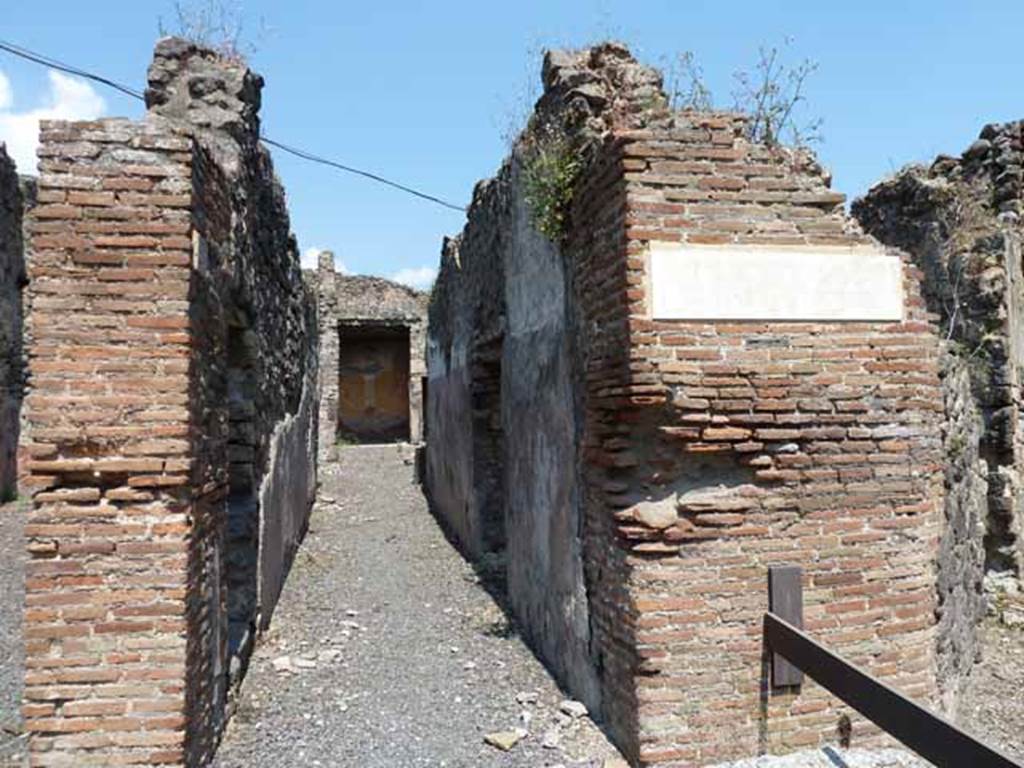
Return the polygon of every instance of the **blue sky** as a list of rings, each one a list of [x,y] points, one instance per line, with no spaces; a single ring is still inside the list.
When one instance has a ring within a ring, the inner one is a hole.
[[[659,64],[686,50],[693,51],[720,103],[731,106],[732,73],[755,62],[758,46],[790,39],[790,59],[814,59],[820,66],[807,87],[811,111],[824,119],[820,159],[834,172],[834,186],[854,197],[903,164],[964,150],[985,123],[1024,117],[1024,91],[1019,56],[1024,4],[1018,0],[969,3],[958,0],[821,2],[643,0],[364,2],[313,0],[242,0],[241,7],[249,29],[266,25],[251,63],[265,78],[263,117],[265,133],[277,139],[385,175],[452,201],[467,203],[475,182],[493,173],[506,151],[510,124],[527,113],[539,81],[540,51],[551,46],[578,46],[611,36],[626,41],[643,61]],[[424,281],[437,262],[441,237],[461,230],[463,215],[354,177],[275,153],[276,165],[288,191],[293,226],[303,250],[330,248],[349,271]],[[45,3],[7,2],[0,18],[0,37],[141,88],[161,17],[173,18],[171,0],[49,0]],[[101,86],[91,89],[0,53],[0,141],[23,142],[37,116],[140,115],[141,105]]]

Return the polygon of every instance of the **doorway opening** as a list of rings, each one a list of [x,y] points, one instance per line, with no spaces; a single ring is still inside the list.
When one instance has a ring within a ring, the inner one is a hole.
[[[340,442],[363,443],[384,443],[410,440],[410,335],[408,326],[362,326],[341,326],[339,330],[339,383],[338,438]]]

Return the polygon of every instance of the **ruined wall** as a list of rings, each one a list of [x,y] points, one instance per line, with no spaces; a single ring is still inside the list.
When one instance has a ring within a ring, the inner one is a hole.
[[[23,383],[24,377],[22,358],[22,289],[26,280],[22,236],[23,198],[18,177],[13,161],[7,156],[4,145],[0,143],[0,503],[11,500],[17,496],[18,463],[17,458]]]
[[[496,248],[481,248],[473,260],[462,258],[459,239],[446,239],[429,309],[427,353],[428,386],[426,412],[430,443],[426,454],[425,484],[432,506],[453,530],[461,543],[474,556],[483,555],[485,538],[479,499],[488,498],[496,482],[500,482],[503,467],[498,466],[482,478],[474,477],[474,409],[471,392],[471,359],[476,335],[483,340],[480,346],[499,344],[504,332],[503,277]],[[480,416],[500,422],[500,407],[491,403]],[[498,540],[491,545],[498,550],[503,549],[504,531],[499,529]],[[503,495],[497,495],[501,502],[500,515],[504,520]],[[480,313],[475,312],[472,303],[479,298]],[[498,230],[484,230],[493,238]]]
[[[34,504],[26,529],[30,558],[26,588],[26,717],[35,764],[116,763],[204,764],[212,756],[224,722],[226,690],[241,661],[238,642],[268,620],[306,520],[315,482],[315,316],[301,274],[282,196],[266,153],[257,143],[258,77],[180,40],[159,43],[147,93],[152,111],[145,121],[50,122],[42,125],[39,204],[31,219],[30,451]],[[231,494],[241,465],[250,467],[256,513],[247,534],[258,554],[237,558]],[[237,363],[229,348],[243,338],[252,382],[250,429],[239,434],[230,390]],[[231,620],[240,581],[255,584],[240,639]],[[185,92],[203,104],[178,99]]]
[[[810,681],[799,690],[767,691],[760,621],[767,606],[767,568],[791,563],[804,568],[805,626],[823,642],[915,698],[930,701],[936,692],[935,620],[941,400],[935,331],[918,292],[919,273],[903,263],[904,320],[884,322],[655,321],[651,316],[651,244],[867,248],[874,246],[843,213],[842,199],[810,155],[750,143],[736,114],[669,113],[655,73],[637,64],[622,47],[607,45],[575,54],[548,54],[544,90],[533,125],[555,122],[581,166],[558,250],[526,226],[521,175],[532,159],[524,141],[496,179],[479,186],[459,247],[446,249],[430,315],[428,484],[435,506],[471,549],[485,515],[478,502],[489,482],[476,474],[473,427],[474,353],[500,332],[504,335],[501,379],[503,516],[506,524],[510,600],[526,634],[574,695],[583,697],[636,764],[696,765],[835,740],[844,707]],[[854,715],[853,741],[878,738],[872,727]],[[523,562],[524,579],[511,577],[517,561]],[[524,344],[512,357],[514,333]],[[531,345],[542,353],[526,360]]]
[[[355,410],[365,411],[367,403],[362,390],[343,393],[339,389],[343,362],[363,368],[379,387],[390,387],[388,379],[399,374],[407,379],[407,394],[403,403],[399,393],[382,392],[384,410],[397,419],[397,409],[408,405],[408,434],[401,437],[416,442],[423,440],[423,404],[422,381],[426,372],[425,337],[427,295],[403,285],[379,277],[343,275],[335,272],[333,254],[324,251],[320,256],[316,277],[318,296],[320,332],[320,460],[333,460],[346,412],[357,428],[363,421],[369,435],[376,420],[382,438],[392,438],[398,433],[388,428],[389,414],[383,412],[373,416],[356,417]],[[363,340],[378,333],[382,336],[407,338],[408,370],[397,371],[400,365],[373,365],[374,353],[364,347],[358,362],[350,359],[352,350],[342,350],[343,336],[349,333],[358,346],[365,347]],[[342,408],[342,395],[348,396],[347,408]]]
[[[557,674],[596,710],[600,694],[589,649],[589,619],[583,572],[580,499],[577,479],[578,385],[566,264],[557,246],[533,229],[521,179],[521,157],[513,157],[495,179],[478,186],[463,235],[447,246],[431,307],[428,416],[431,438],[427,456],[427,484],[433,504],[470,552],[504,568],[511,606],[531,642]]]
[[[843,214],[842,196],[828,189],[828,179],[810,156],[746,142],[741,121],[728,115],[687,115],[671,128],[623,135],[620,146],[626,183],[626,244],[631,373],[621,401],[608,408],[596,435],[604,439],[595,459],[623,486],[604,496],[630,549],[640,677],[638,681],[640,755],[645,761],[682,765],[836,740],[841,716],[854,714],[810,681],[797,691],[760,692],[766,680],[758,618],[767,607],[766,572],[771,565],[795,564],[804,568],[804,626],[825,644],[916,699],[930,702],[936,690],[934,648],[941,411],[935,332],[919,296],[917,271],[904,262],[902,322],[698,322],[651,320],[649,248],[650,242],[847,247],[869,242]],[[715,711],[695,718],[688,708],[693,685]],[[854,715],[853,741],[862,743],[874,729]]]
[[[550,150],[523,138],[495,178],[477,185],[466,228],[457,240],[447,242],[432,300],[428,344],[430,449],[427,456],[427,484],[433,504],[472,554],[504,563],[509,602],[527,638],[563,683],[624,737],[634,729],[623,724],[633,714],[631,670],[616,661],[608,639],[622,627],[614,585],[621,576],[597,561],[618,556],[605,548],[611,531],[598,516],[588,516],[581,476],[586,384],[614,357],[624,363],[623,328],[603,312],[611,283],[602,263],[582,277],[564,248],[538,232],[533,220],[530,174],[538,153]],[[605,208],[598,147],[612,109],[628,113],[651,94],[656,78],[613,45],[593,52],[593,71],[587,55],[548,53],[544,67],[545,93],[538,105],[536,122],[551,130],[565,130],[576,151],[590,159],[596,185],[580,197],[580,207],[588,207],[586,233],[608,237],[587,253],[597,261],[619,245],[618,233],[608,234],[609,223],[622,224],[616,211]],[[582,278],[596,292],[580,311],[578,282]],[[590,590],[600,580],[600,595]],[[617,83],[629,83],[616,94]]]
[[[1024,554],[1024,493],[1019,468],[1024,457],[1024,438],[1019,427],[1021,369],[1024,362],[1024,292],[1021,258],[1022,170],[1022,123],[986,126],[978,140],[959,158],[939,157],[929,168],[913,166],[872,188],[866,196],[853,204],[853,212],[865,229],[882,241],[905,249],[924,273],[924,294],[931,311],[940,319],[943,348],[943,389],[946,405],[946,523],[940,560],[940,664],[948,702],[953,702],[978,650],[975,626],[988,604],[995,614],[1024,623],[1024,601],[1020,597],[1020,577]]]
[[[97,761],[134,756],[141,760],[177,762],[183,757],[190,510],[188,293],[191,252],[190,194],[191,154],[189,140],[156,126],[107,121],[92,123],[43,123],[38,205],[31,219],[30,394],[26,403],[31,431],[31,485],[37,488],[25,529],[30,559],[26,567],[25,649],[26,653],[25,717],[38,763],[58,764],[83,748]]]

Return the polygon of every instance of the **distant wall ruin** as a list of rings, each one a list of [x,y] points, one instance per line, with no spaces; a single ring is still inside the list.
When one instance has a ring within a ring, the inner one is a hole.
[[[24,382],[22,290],[26,281],[22,232],[23,212],[26,202],[13,161],[7,155],[4,145],[0,143],[0,503],[14,499],[17,495],[18,461],[18,443],[20,431],[20,416]]]
[[[340,274],[335,272],[332,252],[322,252],[315,276],[318,295],[320,347],[320,453],[322,459],[334,459],[338,441],[359,442],[421,441],[423,437],[422,383],[426,369],[424,356],[427,295],[383,278]]]
[[[843,196],[829,189],[829,178],[808,153],[750,143],[738,115],[669,112],[657,73],[637,64],[624,48],[609,44],[577,53],[552,52],[545,58],[543,94],[527,131],[495,178],[478,185],[465,230],[446,244],[431,304],[428,337],[427,486],[436,510],[473,554],[504,558],[510,604],[527,638],[572,693],[585,701],[633,762],[643,765],[687,766],[835,741],[842,717],[853,716],[853,745],[880,740],[876,730],[808,680],[799,690],[770,690],[761,632],[769,565],[802,566],[807,628],[824,643],[921,702],[936,699],[936,569],[942,500],[939,361],[937,331],[919,293],[920,274],[905,255],[880,248],[843,214]],[[712,246],[723,254],[837,254],[895,266],[896,315],[879,319],[760,319],[728,314],[700,320],[654,315],[654,261],[664,254],[678,265],[697,249]],[[561,224],[548,203],[565,189],[545,168],[569,169],[580,166],[561,229],[549,239],[536,230]]]
[[[258,142],[261,79],[243,66],[181,40],[162,39],[149,72],[148,115],[142,122],[110,119],[91,122],[43,122],[38,203],[30,221],[30,366],[32,391],[28,401],[33,507],[25,528],[28,536],[25,717],[35,764],[206,764],[224,728],[227,687],[237,678],[255,630],[267,624],[306,522],[316,485],[316,306],[305,288],[283,198],[267,152]]]
[[[927,167],[912,166],[872,188],[865,197],[854,202],[852,211],[865,229],[881,241],[905,249],[922,271],[927,307],[938,317],[943,341],[942,380],[946,414],[944,449],[946,483],[945,522],[939,562],[939,662],[948,702],[954,700],[979,650],[975,627],[988,608],[1008,622],[1024,624],[1024,602],[1020,582],[1024,560],[1024,435],[1020,427],[1021,391],[1024,369],[1024,284],[1021,217],[1024,204],[1024,123],[986,126],[978,140],[959,158],[943,156]]]

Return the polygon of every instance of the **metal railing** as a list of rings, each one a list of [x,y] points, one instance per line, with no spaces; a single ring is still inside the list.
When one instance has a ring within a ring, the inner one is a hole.
[[[802,631],[774,613],[770,612],[764,615],[764,635],[769,650],[794,666],[919,755],[940,768],[1024,768],[999,750],[970,735],[949,721],[916,703],[827,649]]]

